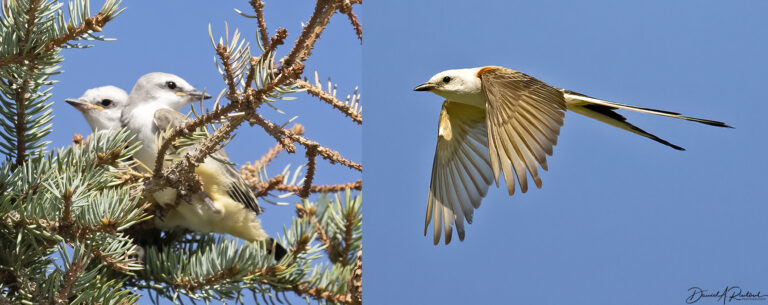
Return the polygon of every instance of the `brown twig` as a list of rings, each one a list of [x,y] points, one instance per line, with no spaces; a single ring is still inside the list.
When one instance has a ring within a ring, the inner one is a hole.
[[[343,191],[347,189],[356,190],[362,190],[362,180],[356,180],[358,181],[347,183],[342,184],[324,185],[312,185],[310,189],[310,193],[329,193]],[[274,190],[297,193],[304,187],[302,186],[298,186],[281,184],[274,187]],[[255,184],[247,183],[252,189],[257,190],[264,188],[263,184]]]
[[[269,35],[268,34],[267,27],[263,12],[264,4],[261,0],[252,0],[248,2],[252,7],[256,13],[257,21],[259,32],[259,36],[262,41],[262,46],[266,49],[270,48],[270,42],[268,39]]]
[[[232,64],[230,61],[232,57],[230,51],[227,46],[221,43],[220,42],[216,48],[216,52],[220,59],[224,72],[224,78],[228,88],[227,97],[234,103],[239,102],[239,97],[237,96],[236,83],[234,77],[234,73],[232,68]]]
[[[313,85],[303,80],[297,80],[296,83],[301,87],[305,89],[308,94],[312,95],[329,104],[334,108],[338,110],[358,124],[362,124],[362,115],[354,110],[351,106],[337,99],[332,95]]]
[[[71,293],[74,283],[77,278],[85,269],[88,265],[90,261],[91,257],[89,257],[79,261],[73,262],[70,264],[65,273],[63,283],[61,284],[61,288],[57,294],[54,300],[54,304],[61,305],[70,303],[68,299]]]
[[[356,15],[351,11],[350,11],[347,15],[352,25],[356,32],[357,36],[361,43],[362,43],[363,37],[363,33],[362,26],[359,21]]]
[[[249,122],[260,126],[281,143],[285,142],[285,139],[298,143],[307,148],[312,147],[316,147],[318,154],[323,158],[332,163],[338,163],[350,168],[360,171],[362,171],[362,164],[351,161],[344,158],[337,152],[331,149],[322,146],[318,143],[297,135],[265,119],[257,113],[252,113],[249,118]],[[290,146],[284,148],[289,152],[295,152],[295,149]]]
[[[14,93],[14,99],[16,103],[16,111],[17,117],[14,123],[16,134],[16,157],[15,164],[21,166],[24,162],[26,158],[26,147],[27,141],[26,137],[27,125],[26,119],[27,113],[26,114],[27,99],[29,95],[28,91],[30,83],[30,79],[23,79],[17,88]],[[36,64],[35,57],[27,58],[27,46],[30,42],[35,23],[37,12],[41,4],[40,1],[33,0],[29,2],[25,15],[27,19],[24,35],[19,40],[19,53],[16,55],[30,61],[27,64],[29,71],[36,71]]]
[[[307,148],[306,154],[308,161],[307,168],[304,180],[304,185],[298,193],[299,198],[306,198],[310,195],[310,191],[316,170],[316,166],[317,146],[311,146]]]
[[[246,163],[247,166],[252,166],[257,170],[263,168],[275,159],[279,153],[283,151],[283,144],[278,143],[274,146],[257,161],[252,165]],[[294,124],[290,130],[294,133],[300,135],[304,134],[304,129],[303,125],[299,124]],[[246,166],[242,166],[241,173],[246,167]]]
[[[0,67],[2,67],[15,64],[21,64],[25,61],[25,57],[17,55],[8,55],[10,56],[1,57],[0,60]]]
[[[362,303],[362,271],[362,244],[356,256],[356,258],[354,267],[348,283],[348,288],[353,298],[352,304],[358,305]]]
[[[104,25],[111,19],[104,15],[98,13],[92,17],[87,17],[82,24],[77,27],[69,28],[66,34],[50,42],[42,52],[48,52],[53,50],[76,38],[89,32],[101,32]]]
[[[309,21],[308,21],[301,34],[295,43],[293,48],[283,62],[283,66],[291,66],[298,62],[304,62],[310,55],[315,43],[329,22],[336,9],[335,3],[330,0],[318,0],[316,3],[315,9]]]
[[[313,214],[311,218],[310,218],[312,223],[314,223],[315,229],[315,230],[318,234],[316,239],[322,242],[325,246],[325,248],[326,252],[330,254],[333,249],[332,242],[328,236],[325,230],[319,223],[314,215]]]
[[[92,248],[91,253],[92,254],[108,266],[114,270],[119,272],[124,273],[130,272],[130,268],[126,267],[124,263],[118,263],[116,259],[107,256],[104,252]]]
[[[344,246],[340,252],[340,260],[345,262],[350,250],[350,246],[353,238],[354,238],[354,228],[353,223],[356,219],[356,215],[352,213],[348,213],[350,214],[345,215],[345,225]]]
[[[306,294],[313,297],[313,298],[320,299],[335,303],[341,303],[345,304],[350,303],[354,300],[350,294],[339,294],[319,288],[313,288],[307,283],[302,283],[293,287],[293,291],[300,295]]]
[[[255,194],[256,197],[262,197],[267,195],[269,191],[274,189],[277,186],[281,184],[284,178],[284,176],[282,175],[278,175],[270,179],[265,183],[263,185],[264,187],[262,188],[257,192]]]
[[[339,12],[343,14],[347,15],[355,31],[360,42],[362,43],[362,33],[363,35],[362,27],[356,15],[354,14],[352,6],[353,2],[351,1],[347,1],[341,0],[341,4],[339,6]],[[363,1],[360,1],[360,5],[361,3]]]

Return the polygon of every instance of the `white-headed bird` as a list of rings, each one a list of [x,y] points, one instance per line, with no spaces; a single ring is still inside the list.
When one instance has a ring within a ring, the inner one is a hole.
[[[414,91],[429,91],[445,98],[439,121],[437,148],[434,157],[425,224],[425,236],[430,223],[433,222],[433,243],[438,244],[443,230],[446,244],[450,242],[454,222],[460,241],[465,237],[464,220],[471,224],[474,209],[478,208],[491,183],[498,185],[499,175],[503,174],[509,196],[515,193],[515,180],[524,194],[528,188],[528,173],[538,188],[542,185],[537,168],[547,169],[546,157],[552,154],[567,110],[571,111],[648,138],[678,150],[684,149],[645,131],[629,122],[614,110],[623,109],[670,117],[721,127],[731,127],[722,122],[683,116],[677,113],[615,103],[590,97],[579,93],[551,86],[529,75],[504,67],[487,66],[475,68],[449,70],[438,73],[425,83],[416,87]]]
[[[87,90],[80,98],[74,99],[66,99],[65,101],[80,111],[93,131],[104,130],[119,129],[121,124],[120,122],[121,112],[128,100],[128,94],[123,90],[114,86],[103,86]]]
[[[202,184],[203,191],[189,196],[190,202],[178,202],[176,190],[167,188],[154,193],[153,197],[163,209],[163,215],[156,218],[156,225],[162,229],[180,227],[199,232],[212,232],[229,234],[250,241],[266,241],[275,247],[275,257],[279,260],[287,251],[266,234],[257,216],[262,211],[254,194],[234,168],[222,148],[206,159],[194,169]],[[210,95],[201,93],[183,79],[173,74],[155,72],[144,75],[139,79],[128,97],[128,104],[123,110],[121,119],[124,126],[133,132],[142,144],[142,148],[134,155],[138,160],[150,167],[154,166],[157,153],[156,137],[162,140],[166,132],[175,127],[184,125],[186,117],[177,111],[182,107],[192,102],[210,98]],[[194,151],[197,147],[194,145],[180,148],[170,153],[181,155]]]

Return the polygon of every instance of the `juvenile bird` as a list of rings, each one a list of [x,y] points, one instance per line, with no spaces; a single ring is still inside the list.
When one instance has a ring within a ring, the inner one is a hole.
[[[515,179],[524,194],[528,189],[527,173],[539,189],[542,184],[537,167],[547,170],[546,155],[552,155],[567,109],[610,125],[648,138],[678,150],[684,149],[645,131],[629,122],[614,110],[623,109],[670,117],[721,127],[731,127],[722,122],[683,116],[677,113],[616,103],[598,99],[572,91],[554,87],[523,73],[504,67],[489,66],[474,68],[449,70],[438,73],[425,83],[415,87],[414,91],[429,91],[445,98],[440,115],[437,146],[433,163],[424,232],[426,236],[429,225],[433,221],[433,243],[438,244],[441,237],[441,231],[445,231],[445,244],[451,242],[453,222],[460,240],[465,239],[464,220],[471,224],[474,209],[478,208],[490,185],[494,180],[498,186],[499,174],[503,173],[509,195],[515,194]]]
[[[189,203],[177,201],[176,190],[167,188],[154,193],[153,197],[165,210],[165,215],[156,219],[156,224],[162,229],[181,227],[200,232],[210,232],[225,233],[251,241],[261,241],[266,240],[276,246],[275,255],[278,260],[286,253],[285,249],[268,236],[262,228],[257,215],[261,213],[256,197],[229,161],[228,157],[222,148],[207,158],[194,169],[202,183],[203,192],[191,194]],[[178,76],[165,73],[151,73],[140,77],[129,96],[127,106],[123,109],[121,119],[124,126],[133,132],[142,144],[142,148],[134,155],[138,160],[150,167],[154,166],[157,155],[156,136],[162,139],[171,128],[184,125],[186,117],[177,110],[189,103],[202,99],[210,98],[210,95],[201,93]],[[171,153],[182,155],[196,150],[197,146],[186,146]]]
[[[80,98],[74,99],[66,99],[65,101],[80,111],[94,132],[98,130],[120,129],[120,122],[121,112],[128,100],[128,94],[123,90],[114,86],[103,86],[87,90]]]
[[[121,123],[135,134],[135,141],[141,142],[142,146],[133,156],[150,168],[154,166],[157,153],[157,148],[155,144],[155,134],[159,131],[153,121],[155,112],[159,109],[166,109],[177,111],[189,103],[212,97],[200,92],[183,79],[176,75],[159,72],[152,72],[140,77],[128,97],[128,102],[122,112]]]

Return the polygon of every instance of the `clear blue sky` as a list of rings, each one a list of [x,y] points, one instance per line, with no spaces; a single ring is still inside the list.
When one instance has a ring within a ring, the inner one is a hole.
[[[155,71],[177,74],[199,89],[204,89],[216,96],[225,85],[213,62],[214,52],[208,36],[208,23],[212,26],[214,37],[224,36],[225,21],[229,23],[230,36],[237,27],[252,44],[253,54],[257,55],[255,19],[247,19],[235,13],[233,7],[252,14],[252,10],[246,1],[124,1],[125,12],[104,27],[104,35],[118,39],[112,42],[96,42],[94,48],[83,50],[64,50],[63,74],[54,77],[60,82],[53,89],[54,132],[49,138],[53,141],[52,148],[71,144],[72,133],[89,134],[91,129],[75,109],[64,102],[65,98],[78,97],[88,88],[105,85],[115,85],[129,92],[140,75]],[[283,123],[296,114],[300,117],[295,121],[305,125],[307,137],[337,150],[348,159],[361,161],[361,128],[329,106],[316,100],[305,93],[298,93],[294,101],[279,102],[276,106],[288,114],[282,115],[262,106],[262,113],[275,123]],[[313,70],[319,70],[321,81],[325,84],[329,75],[338,86],[338,97],[344,97],[361,84],[361,46],[346,16],[336,15],[318,43],[306,67],[305,74],[312,77]],[[278,53],[278,59],[287,53],[301,30],[301,21],[306,22],[314,9],[312,2],[280,1],[267,1],[265,10],[270,36],[280,27],[288,28],[289,37]],[[258,127],[252,128],[246,124],[239,129],[236,137],[226,148],[233,161],[240,164],[256,160],[276,142]],[[360,173],[319,159],[315,182],[319,184],[345,183],[360,179]],[[282,232],[283,225],[289,225],[295,210],[293,205],[283,207],[263,203],[268,211],[261,218],[266,231],[272,235]],[[279,174],[285,165],[290,163],[294,167],[307,162],[302,148],[291,157],[283,152],[268,170],[269,175]],[[95,13],[101,2],[93,0],[92,7]],[[359,16],[362,21],[362,11],[356,7]],[[292,203],[298,200],[290,198]]]
[[[416,1],[366,1],[367,19],[363,52],[363,78],[367,92],[363,149],[365,162],[365,304],[683,304],[690,286],[716,290],[732,285],[768,293],[766,234],[768,219],[765,158],[768,104],[765,95],[768,42],[768,2],[760,0],[716,1]],[[736,129],[725,129],[661,117],[623,112],[635,124],[687,149],[682,152],[569,112],[541,189],[508,197],[505,190],[492,188],[478,211],[464,241],[433,247],[431,237],[422,236],[429,179],[442,98],[429,93],[413,92],[412,88],[443,69],[498,65],[523,71],[553,85],[618,102],[682,112],[689,115],[725,121]],[[717,304],[708,298],[697,304]]]

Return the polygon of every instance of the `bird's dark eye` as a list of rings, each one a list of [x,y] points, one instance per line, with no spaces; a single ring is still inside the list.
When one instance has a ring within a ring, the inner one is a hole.
[[[451,79],[451,77],[447,76],[446,75],[443,79],[444,84],[445,83],[449,83]]]
[[[106,107],[112,104],[113,101],[109,99],[104,99],[99,103],[103,106]]]
[[[176,83],[172,81],[168,81],[167,83],[166,81],[166,85],[168,88],[173,90],[177,88],[177,87]]]

